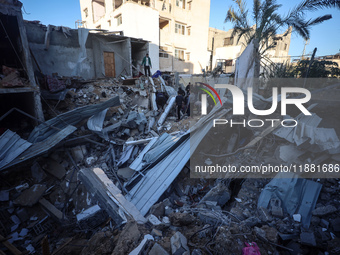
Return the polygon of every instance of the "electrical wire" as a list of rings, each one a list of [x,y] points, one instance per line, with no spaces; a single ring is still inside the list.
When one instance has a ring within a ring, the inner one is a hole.
[[[22,7],[26,15],[30,15],[32,13],[27,13],[23,4]]]

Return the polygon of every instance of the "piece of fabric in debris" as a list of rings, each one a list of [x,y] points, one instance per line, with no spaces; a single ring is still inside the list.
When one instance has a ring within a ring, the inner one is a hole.
[[[46,80],[49,90],[52,92],[56,92],[61,91],[67,88],[63,80],[59,80],[58,78],[48,75],[46,76]]]

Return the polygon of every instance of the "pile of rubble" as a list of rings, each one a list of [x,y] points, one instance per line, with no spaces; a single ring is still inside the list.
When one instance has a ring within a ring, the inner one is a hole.
[[[74,86],[70,82],[61,92],[44,94],[46,122],[41,123],[28,134],[23,134],[18,130],[7,130],[0,137],[0,232],[1,252],[20,254],[25,250],[32,254],[236,254],[251,252],[255,254],[339,254],[340,219],[339,178],[314,180],[299,178],[294,174],[278,177],[263,175],[259,178],[241,178],[237,176],[222,176],[218,180],[195,175],[188,161],[198,160],[209,164],[216,151],[212,148],[201,149],[205,139],[213,142],[221,139],[212,125],[212,118],[230,118],[230,105],[225,100],[223,106],[215,106],[208,115],[186,117],[177,123],[174,102],[177,86],[158,77],[154,78],[141,77],[136,79],[106,79],[93,81]],[[326,145],[321,138],[325,128],[318,128],[321,119],[314,113],[312,121],[288,134],[280,128],[266,127],[257,130],[232,128],[224,139],[228,146],[219,152],[225,155],[222,160],[236,166],[261,163],[284,164],[302,164],[310,162],[317,164],[338,164],[337,136],[328,136]],[[157,90],[166,93],[169,98],[163,112],[158,109],[156,99]],[[297,116],[300,125],[308,120]]]

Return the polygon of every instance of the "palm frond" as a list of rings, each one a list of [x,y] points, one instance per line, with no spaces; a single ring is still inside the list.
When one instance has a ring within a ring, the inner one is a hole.
[[[255,22],[255,25],[258,26],[258,20],[260,16],[261,6],[261,0],[254,0],[253,5],[253,18]]]
[[[306,3],[304,7],[306,10],[313,11],[321,9],[332,8],[340,9],[340,1],[338,0],[307,0]]]
[[[332,18],[332,15],[327,14],[329,15],[324,15],[316,18],[312,20],[309,20],[306,25],[311,26],[311,25],[315,25],[323,22]]]

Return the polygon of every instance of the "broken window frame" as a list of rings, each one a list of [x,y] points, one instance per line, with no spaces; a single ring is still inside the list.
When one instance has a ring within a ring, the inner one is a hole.
[[[182,35],[185,35],[185,25],[181,24],[176,22],[175,25],[175,33]]]
[[[184,50],[175,48],[175,59],[182,61],[185,61],[184,56]]]
[[[188,26],[187,29],[187,35],[190,36],[191,34],[191,26]]]
[[[176,0],[176,6],[183,9],[186,9],[186,5],[185,7],[186,3],[186,0]]]
[[[115,18],[117,22],[117,26],[123,25],[122,24],[122,14],[120,14],[115,17]]]
[[[168,58],[169,56],[168,51],[168,47],[164,46],[160,46],[159,49],[159,57],[162,58]]]
[[[189,1],[188,4],[188,10],[191,11],[192,7],[192,1]]]
[[[162,5],[162,6],[161,10],[164,11],[166,11],[167,7],[166,9],[166,5],[165,0]]]
[[[89,16],[88,12],[88,8],[86,7],[83,11],[85,15],[85,19],[86,18]]]
[[[225,38],[224,38],[223,42],[223,46],[232,46],[233,44],[233,39],[235,38],[231,37],[227,37]]]
[[[162,58],[168,58],[169,56],[169,54],[165,52],[159,52],[159,57]]]
[[[225,60],[225,64],[224,62],[225,67],[232,66],[233,64],[233,59],[229,59]]]
[[[190,61],[190,52],[186,52],[186,61]]]

